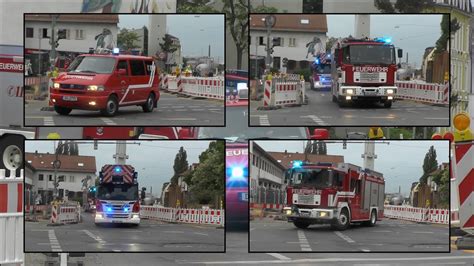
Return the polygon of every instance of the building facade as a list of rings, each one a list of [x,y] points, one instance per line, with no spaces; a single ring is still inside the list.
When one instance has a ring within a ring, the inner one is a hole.
[[[323,13],[352,13],[350,14],[359,13],[379,13],[380,11],[375,7],[374,0],[353,0],[349,1],[345,0],[323,0]],[[389,0],[394,4],[397,0]]]
[[[138,41],[137,39],[133,44],[138,48],[133,49],[139,52],[139,54],[146,55],[148,55],[148,30],[146,26],[141,27],[143,28],[135,29],[131,29],[130,31],[135,33],[138,37]]]
[[[56,173],[56,177],[60,182],[58,188],[59,197],[62,198],[66,196],[70,199],[75,198],[81,198],[83,189],[83,179],[90,177],[87,185],[93,186],[97,177],[96,172],[96,161],[94,156],[77,156],[59,155],[59,160],[62,164]],[[55,172],[53,167],[53,163],[56,158],[55,154],[34,152],[36,153],[25,153],[25,159],[29,169],[26,174],[25,180],[30,186],[34,194],[40,194],[44,204],[52,199],[53,195],[54,181]]]
[[[278,9],[278,13],[302,13],[303,9],[303,0],[294,0],[290,1],[286,0],[250,0],[249,2],[252,8],[256,8],[260,6],[271,7]]]
[[[307,14],[299,15],[282,15],[276,15],[276,22],[274,26],[271,30],[270,41],[274,38],[280,38],[280,44],[274,47],[273,57],[272,67],[281,71],[287,71],[290,73],[299,69],[305,69],[309,68],[309,64],[314,60],[313,56],[308,52],[307,44],[313,42],[315,38],[319,40],[319,44],[314,46],[321,50],[325,50],[325,46],[327,39],[327,22],[326,15],[311,15]],[[250,18],[250,38],[249,49],[252,58],[266,57],[267,30],[264,24],[266,15],[252,15]],[[287,68],[284,67],[283,58],[287,58],[289,62]]]

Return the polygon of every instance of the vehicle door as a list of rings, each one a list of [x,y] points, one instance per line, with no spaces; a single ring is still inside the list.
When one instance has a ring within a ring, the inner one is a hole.
[[[114,85],[114,91],[118,94],[119,104],[121,104],[126,96],[127,91],[130,84],[130,76],[129,65],[128,60],[124,59],[122,59],[118,61],[115,73],[115,77],[117,81]],[[125,70],[125,74],[119,74],[120,69],[122,73],[124,69]]]
[[[361,190],[362,180],[361,180],[357,178],[352,178],[351,181],[351,192],[355,191],[355,193],[354,197],[349,199],[350,203],[351,211],[352,215],[351,216],[351,220],[358,220],[362,219],[361,214],[362,216],[361,207],[361,203],[362,199],[361,194]]]
[[[148,85],[150,76],[146,73],[144,62],[142,59],[130,59],[131,80],[131,84],[130,89],[128,95],[126,99],[128,103],[132,104],[133,103],[138,103],[145,102],[147,98],[150,86]]]

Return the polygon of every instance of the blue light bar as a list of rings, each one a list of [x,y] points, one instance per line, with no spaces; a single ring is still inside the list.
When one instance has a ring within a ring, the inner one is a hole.
[[[301,161],[293,161],[293,168],[298,168],[302,166],[303,162]]]
[[[124,212],[128,212],[129,210],[126,206],[124,209]]]
[[[107,207],[106,210],[108,212],[112,212],[112,208],[111,207]]]
[[[314,64],[319,64],[320,63],[319,58],[315,58],[314,62],[316,63]]]
[[[122,168],[121,170],[121,167],[117,166],[114,168],[114,170],[116,173],[121,172]]]
[[[242,167],[234,167],[232,168],[231,177],[234,177],[239,178],[243,177],[244,173],[244,171]]]
[[[114,55],[118,55],[120,53],[120,49],[118,48],[113,48],[113,53]]]

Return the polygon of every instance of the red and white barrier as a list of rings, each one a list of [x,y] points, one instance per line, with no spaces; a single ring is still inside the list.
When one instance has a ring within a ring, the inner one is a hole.
[[[384,205],[384,217],[391,218],[416,222],[422,222],[444,224],[449,224],[450,215],[450,211],[445,209],[439,209],[419,208],[407,206],[398,206]]]
[[[264,203],[260,204],[254,203],[250,203],[250,208],[259,209],[269,209],[278,210],[282,210],[285,205],[283,204]]]
[[[140,210],[140,217],[144,219],[148,219],[164,221],[168,222],[191,223],[201,224],[220,225],[224,225],[224,210],[206,209],[208,210],[200,209],[190,209],[170,208],[155,206],[142,206]]]
[[[263,101],[264,107],[267,107],[271,105],[271,97],[272,81],[270,80],[266,80],[265,83],[264,92],[264,96]]]
[[[449,84],[420,83],[409,81],[396,81],[397,93],[395,97],[398,99],[419,101],[425,103],[434,104],[449,105]]]
[[[263,106],[268,108],[303,104],[303,102],[305,91],[305,82],[298,79],[294,80],[292,75],[292,79],[288,78],[275,78],[272,80],[266,80],[265,83],[264,91]]]
[[[21,170],[20,177],[11,176],[6,178],[4,169],[0,169],[0,264],[17,263],[23,263],[23,181],[23,170]]]
[[[50,223],[52,225],[60,225],[72,223],[78,223],[80,220],[80,206],[68,206],[54,205],[53,203],[52,208]]]
[[[25,81],[24,85],[26,86],[30,86],[39,85],[42,83],[48,83],[49,81],[49,77],[45,76],[43,77],[25,77]]]
[[[183,89],[182,93],[189,96],[196,97],[214,99],[224,99],[224,79],[221,77],[205,77],[207,78],[199,77],[183,77],[182,79]]]
[[[464,231],[474,236],[474,141],[470,141],[468,142],[461,142],[455,143],[455,154],[456,168],[455,172],[456,176],[456,180],[459,196],[459,212],[460,228]]]

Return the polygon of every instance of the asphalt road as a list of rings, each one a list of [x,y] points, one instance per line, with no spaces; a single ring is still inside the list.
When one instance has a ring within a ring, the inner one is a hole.
[[[296,252],[306,251],[313,252],[339,252],[343,251],[360,252],[448,252],[450,242],[448,225],[419,224],[407,221],[387,219],[378,222],[375,227],[367,227],[362,225],[354,224],[348,229],[344,231],[335,231],[330,229],[329,225],[313,225],[306,229],[298,229],[291,223],[285,221],[273,220],[268,218],[261,220],[253,220],[250,224],[250,250],[261,252],[283,252],[287,251]]]
[[[222,252],[224,249],[224,229],[216,228],[216,226],[191,224],[174,224],[156,221],[142,220],[138,227],[118,226],[96,226],[93,221],[92,214],[88,213],[83,213],[83,223],[55,226],[48,226],[46,221],[36,222],[26,222],[25,227],[25,252],[118,252],[122,251],[131,252],[168,252],[183,251],[194,252],[203,251]]]
[[[99,111],[74,110],[67,116],[60,115],[53,111],[44,111],[44,107],[47,105],[47,101],[30,101],[25,106],[25,125],[32,126],[113,126],[117,125],[126,126],[148,125],[153,126],[197,126],[201,125],[214,126],[224,126],[224,102],[216,100],[186,98],[167,93],[162,93],[156,109],[150,113],[144,113],[141,107],[137,106],[131,106],[119,108],[118,114],[113,117],[105,117],[101,115]]]
[[[332,97],[330,92],[324,91],[314,91],[306,89],[306,94],[308,98],[308,104],[297,107],[287,107],[275,110],[257,110],[257,107],[262,106],[262,101],[251,101],[250,118],[250,126],[360,126],[432,126],[449,125],[449,108],[442,106],[436,106],[410,101],[398,101],[394,102],[391,108],[385,108],[381,105],[377,104],[372,105],[368,104],[361,104],[349,107],[340,108],[336,103],[332,102]]]
[[[474,251],[461,251],[454,249],[449,253],[374,253],[370,254],[366,253],[254,253],[248,253],[248,236],[247,232],[227,232],[227,244],[226,253],[214,254],[183,253],[127,254],[118,254],[92,253],[86,254],[86,258],[70,258],[70,261],[84,261],[84,266],[93,265],[103,265],[126,266],[131,265],[138,266],[161,265],[247,265],[308,265],[386,265],[462,265],[471,266],[474,258]],[[47,258],[42,253],[25,254],[25,265],[43,265]]]

